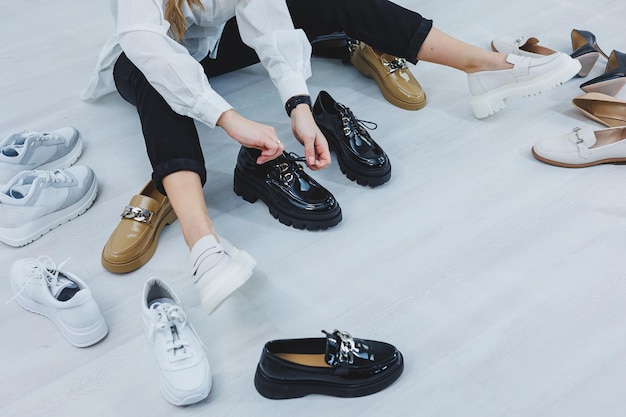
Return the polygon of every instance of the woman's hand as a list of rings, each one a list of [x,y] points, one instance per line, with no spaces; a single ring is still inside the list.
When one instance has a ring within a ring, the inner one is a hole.
[[[313,170],[317,170],[325,168],[331,164],[331,158],[327,141],[319,129],[313,118],[310,108],[307,104],[300,104],[293,109],[291,113],[292,129],[294,135],[298,141],[304,145],[306,163],[309,168]]]
[[[217,125],[224,129],[228,135],[245,147],[261,150],[261,154],[257,160],[257,164],[262,164],[272,160],[281,155],[284,150],[284,146],[278,138],[275,130],[273,127],[249,120],[230,109],[224,112],[217,121]]]

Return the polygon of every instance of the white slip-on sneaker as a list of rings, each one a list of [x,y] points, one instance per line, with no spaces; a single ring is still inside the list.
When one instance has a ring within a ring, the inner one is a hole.
[[[155,276],[145,282],[142,299],[143,320],[144,330],[153,348],[160,371],[160,384],[162,393],[169,402],[178,406],[187,405],[199,402],[208,396],[212,382],[211,369],[205,353],[205,347],[196,332],[188,321],[179,299],[170,286]]]
[[[198,290],[203,309],[210,314],[237,289],[247,281],[252,274],[256,262],[253,257],[245,251],[236,248],[226,240],[220,237],[219,243],[213,235],[207,235],[200,239],[193,247],[190,254],[193,272],[192,276],[194,284]]]
[[[42,256],[36,259],[26,258],[17,260],[13,265],[10,272],[10,280],[14,299],[26,310],[48,317],[55,323],[65,338],[73,345],[77,347],[85,347],[93,345],[103,339],[108,334],[108,328],[97,304],[88,286],[77,276],[63,269],[63,262],[57,267],[52,259],[46,256]]]
[[[481,71],[468,74],[469,89],[472,96],[470,103],[474,114],[476,118],[485,118],[504,108],[506,98],[533,96],[551,89],[567,81],[576,75],[581,67],[580,62],[563,53],[556,53],[548,56],[534,58],[511,54],[507,55],[506,61],[514,65],[513,69],[490,71]]]
[[[589,125],[583,128],[575,128],[569,133],[541,140],[533,146],[532,153],[535,158],[543,162],[553,165],[571,168],[579,168],[602,164],[626,164],[626,127],[617,127],[594,131]]]
[[[97,195],[97,181],[93,170],[85,166],[74,166],[66,169],[50,171],[24,171],[13,177],[9,183],[0,186],[0,241],[15,247],[23,246],[37,239],[51,230],[83,213],[91,206]]]
[[[59,169],[68,167],[76,161],[82,152],[83,144],[79,131],[72,127],[64,127],[48,132],[38,132],[27,130],[17,133],[13,133],[0,143],[0,184],[4,184],[20,172],[38,169],[43,170]]]

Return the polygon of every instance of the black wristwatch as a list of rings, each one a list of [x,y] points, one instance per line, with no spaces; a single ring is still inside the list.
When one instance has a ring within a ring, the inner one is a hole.
[[[311,109],[312,107],[311,97],[308,95],[296,95],[298,96],[294,96],[287,100],[285,104],[285,110],[290,118],[292,110],[298,105],[301,104],[307,104]]]

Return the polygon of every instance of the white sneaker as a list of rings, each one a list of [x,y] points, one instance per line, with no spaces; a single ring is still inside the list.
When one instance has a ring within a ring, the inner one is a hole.
[[[165,398],[173,404],[178,406],[192,404],[200,401],[207,397],[211,388],[212,378],[209,363],[204,351],[204,346],[194,329],[188,322],[178,297],[168,285],[158,278],[154,277],[146,281],[143,291],[142,304],[144,329],[154,350],[161,375],[160,380],[161,390]]]
[[[109,332],[105,321],[96,302],[92,297],[91,291],[83,281],[75,275],[62,269],[63,263],[57,267],[51,258],[43,256],[36,259],[28,258],[18,260],[13,265],[10,272],[11,285],[15,300],[26,310],[45,316],[52,320],[71,344],[78,347],[85,347],[93,345],[103,339]]]
[[[86,166],[75,166],[66,169],[51,171],[25,171],[18,174],[8,183],[0,186],[0,241],[15,247],[23,246],[35,240],[56,227],[82,214],[91,206],[97,195],[97,182],[94,172]]]
[[[626,164],[626,126],[599,130],[595,131],[589,126],[582,128],[575,128],[569,133],[541,140],[536,143],[532,149],[533,156],[540,161],[553,165],[571,168],[587,167],[602,164]]]
[[[191,256],[193,272],[192,276],[194,284],[198,289],[203,308],[209,315],[238,288],[245,283],[252,274],[256,261],[246,252],[236,248],[226,240],[220,237],[219,243],[213,235],[207,235],[199,240],[193,247],[191,251]]]
[[[580,62],[563,53],[556,53],[548,56],[534,58],[511,54],[507,55],[506,61],[514,65],[513,69],[490,71],[484,71],[468,74],[469,87],[472,97],[470,102],[475,118],[485,118],[504,108],[506,99],[519,96],[527,96],[536,95],[555,87],[567,81],[576,75],[581,67]]]
[[[20,172],[37,169],[42,170],[47,170],[65,168],[75,163],[82,151],[83,144],[78,130],[72,127],[64,127],[47,133],[43,133],[26,130],[12,134],[0,143],[0,184],[4,184]]]

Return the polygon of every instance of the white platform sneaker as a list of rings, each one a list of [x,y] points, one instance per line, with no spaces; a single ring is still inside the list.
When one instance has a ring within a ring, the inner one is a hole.
[[[72,127],[64,127],[45,133],[27,130],[12,134],[0,143],[0,184],[4,184],[20,172],[38,169],[43,170],[59,169],[68,167],[76,161],[82,152],[83,144],[78,130]]]
[[[108,334],[108,329],[100,310],[87,285],[77,276],[63,269],[63,264],[56,266],[51,258],[43,256],[36,259],[26,258],[17,260],[12,266],[10,274],[11,285],[15,300],[26,310],[45,316],[53,321],[68,341],[73,345],[79,347],[85,347],[93,345],[103,339]]]
[[[37,239],[51,230],[85,212],[93,203],[97,194],[97,181],[93,170],[85,166],[74,166],[66,169],[50,171],[23,171],[11,179],[9,183],[0,186],[0,241],[15,247],[23,246]]]
[[[245,251],[237,249],[225,239],[220,237],[219,243],[213,235],[207,235],[199,240],[193,247],[190,254],[193,271],[192,277],[194,284],[198,290],[203,309],[210,314],[235,291],[249,279],[256,264],[254,258]]]
[[[146,281],[143,291],[142,304],[144,330],[153,348],[161,372],[160,383],[162,393],[167,400],[173,404],[179,406],[192,404],[201,401],[208,396],[212,382],[211,370],[205,352],[205,348],[196,332],[188,321],[179,298],[167,284],[158,278],[154,277]]]
[[[581,67],[580,62],[563,53],[556,53],[548,56],[534,58],[512,54],[507,55],[506,61],[514,65],[513,69],[490,71],[482,71],[468,74],[469,89],[472,96],[470,103],[474,114],[476,118],[485,118],[504,108],[506,99],[536,95],[553,88],[567,81],[576,75]]]

